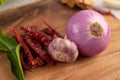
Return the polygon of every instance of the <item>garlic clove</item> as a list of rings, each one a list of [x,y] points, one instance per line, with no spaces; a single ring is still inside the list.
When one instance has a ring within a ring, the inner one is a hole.
[[[71,40],[59,38],[56,38],[49,44],[48,49],[48,50],[52,58],[57,61],[64,62],[73,62],[77,59],[78,55],[78,51],[77,47],[75,43],[70,41]]]

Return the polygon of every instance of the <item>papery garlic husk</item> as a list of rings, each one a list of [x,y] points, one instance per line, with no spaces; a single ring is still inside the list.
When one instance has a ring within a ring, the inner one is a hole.
[[[62,0],[60,1],[64,4],[67,4],[67,6],[70,6],[68,7],[73,8],[75,5],[75,0]]]
[[[93,1],[91,0],[61,0],[61,3],[65,4],[71,8],[74,8],[76,6],[83,9],[86,7],[80,3],[91,4],[89,5],[93,4]]]
[[[48,50],[52,58],[57,61],[64,62],[73,62],[77,59],[78,55],[78,51],[77,47],[75,43],[70,41],[71,40],[59,38],[56,38],[49,44],[48,49]]]

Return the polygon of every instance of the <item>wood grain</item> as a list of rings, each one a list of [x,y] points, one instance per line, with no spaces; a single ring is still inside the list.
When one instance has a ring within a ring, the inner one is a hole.
[[[120,80],[120,22],[110,16],[105,16],[105,17],[108,21],[110,23],[111,33],[111,37],[110,42],[108,46],[105,51],[104,50],[101,54],[91,57],[85,57],[81,56],[73,63],[57,63],[55,66],[51,65],[40,67],[32,70],[32,72],[25,71],[25,80]],[[44,0],[43,2],[39,2],[32,4],[19,8],[7,11],[0,13],[0,27],[3,29],[4,33],[10,36],[14,35],[13,34],[11,31],[11,30],[13,27],[17,28],[20,32],[19,27],[23,25],[25,26],[36,25],[41,29],[41,28],[45,27],[45,26],[42,21],[44,19],[45,19],[56,29],[64,35],[65,35],[65,27],[68,20],[72,15],[78,11],[80,10],[76,9],[71,9],[64,5],[61,5],[60,1],[58,0]],[[16,79],[13,75],[10,70],[10,65],[6,57],[5,58],[5,54],[0,54],[0,76],[1,80],[16,80]]]

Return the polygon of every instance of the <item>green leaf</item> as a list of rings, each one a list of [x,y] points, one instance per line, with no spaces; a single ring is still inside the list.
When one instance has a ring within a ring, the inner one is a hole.
[[[20,52],[19,54],[20,50],[20,45],[18,45],[16,41],[12,38],[8,37],[3,34],[1,28],[0,31],[0,50],[5,51],[8,53],[6,55],[10,62],[11,66],[11,70],[13,73],[18,79],[19,80],[24,80],[24,76],[23,71],[20,60]]]
[[[12,53],[12,50],[16,48],[17,44],[17,42],[12,38],[10,38],[6,36],[3,34],[1,28],[0,30],[0,50],[7,51],[11,51]]]
[[[13,53],[9,52],[6,54],[8,59],[9,59],[9,60],[11,64],[11,69],[13,73],[18,79],[19,80],[24,80],[24,76],[21,64],[20,57],[20,52],[19,54],[20,50],[20,46],[19,44],[16,48],[17,49],[12,52]]]

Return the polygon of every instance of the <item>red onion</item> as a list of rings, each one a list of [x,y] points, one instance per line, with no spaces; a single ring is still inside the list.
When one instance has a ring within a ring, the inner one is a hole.
[[[70,18],[68,22],[66,31],[67,33],[67,38],[72,41],[75,42],[78,47],[80,54],[87,56],[92,56],[97,54],[103,51],[107,46],[109,41],[110,35],[110,30],[109,25],[108,23],[102,15],[95,11],[91,10],[85,10],[81,11],[77,13],[72,17]]]

